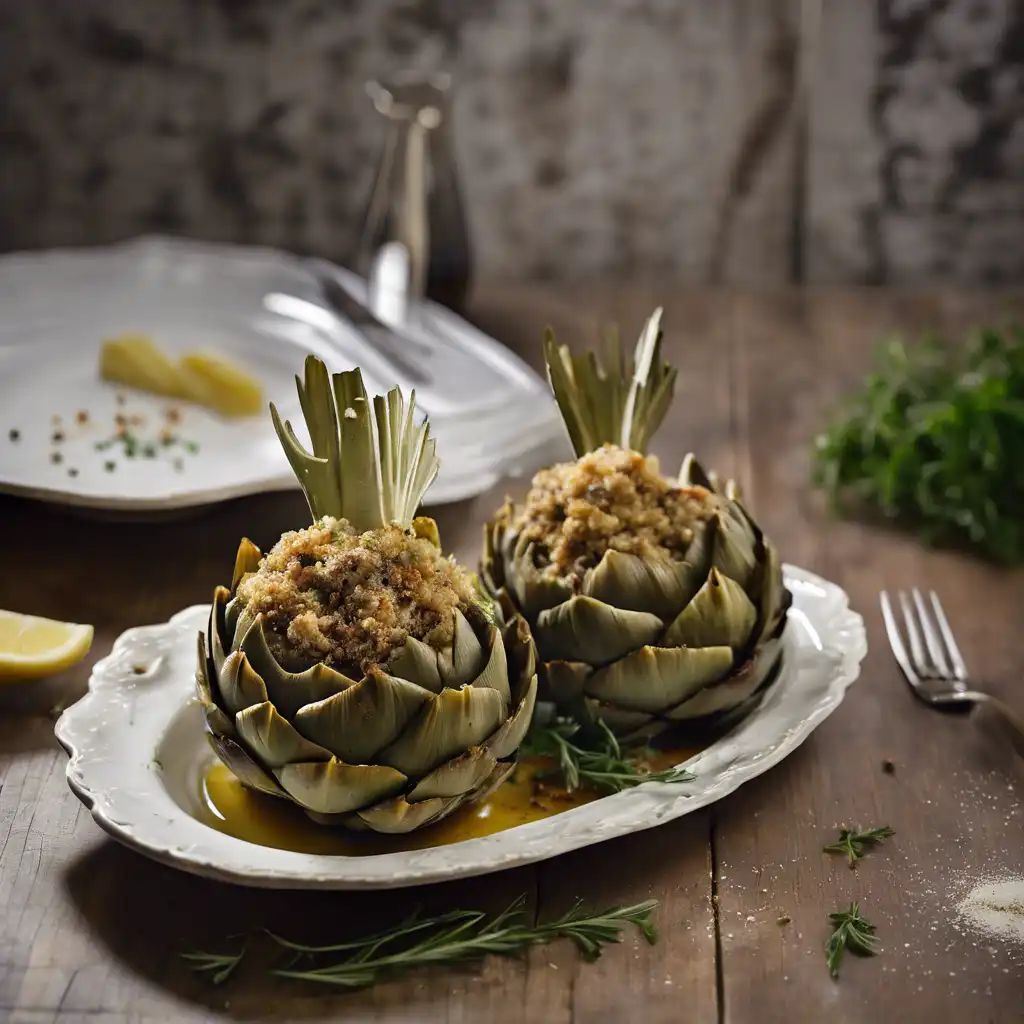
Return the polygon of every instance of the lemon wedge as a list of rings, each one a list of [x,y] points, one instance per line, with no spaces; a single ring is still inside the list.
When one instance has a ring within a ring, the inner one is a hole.
[[[101,349],[100,374],[103,379],[159,395],[196,403],[230,418],[258,415],[263,410],[263,392],[259,382],[243,370],[222,357],[198,351],[185,353],[179,362],[166,355],[147,335],[127,334],[104,341]]]
[[[101,351],[101,376],[106,380],[169,397],[183,399],[188,397],[185,380],[180,368],[171,360],[146,335],[124,335],[104,342]]]
[[[91,648],[94,631],[91,625],[64,622],[7,611],[0,609],[0,681],[36,679],[63,671],[81,660]]]
[[[184,354],[181,360],[181,366],[184,373],[188,395],[191,399],[228,417],[252,416],[261,412],[263,407],[263,393],[259,384],[250,376],[224,359],[207,353],[193,352]]]

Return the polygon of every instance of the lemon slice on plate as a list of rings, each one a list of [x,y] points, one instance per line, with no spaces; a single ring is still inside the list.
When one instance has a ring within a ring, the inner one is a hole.
[[[0,609],[0,681],[36,679],[62,671],[80,661],[90,649],[94,631],[91,625],[64,622],[7,611]]]

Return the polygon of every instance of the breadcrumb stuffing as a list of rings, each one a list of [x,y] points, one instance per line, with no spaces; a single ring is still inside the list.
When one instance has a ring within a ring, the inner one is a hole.
[[[346,520],[327,517],[307,529],[285,533],[261,562],[257,572],[246,574],[236,590],[240,601],[255,613],[263,613],[268,644],[282,666],[296,672],[321,661],[357,677],[373,664],[381,664],[410,636],[439,648],[451,640],[453,611],[476,600],[471,577],[450,558],[445,558],[431,542],[392,526],[359,535]]]
[[[597,564],[609,548],[647,558],[666,557],[682,561],[693,536],[693,526],[710,518],[719,502],[713,493],[700,486],[682,488],[662,477],[657,459],[607,444],[572,463],[558,464],[535,475],[524,505],[512,521],[513,530],[536,544],[538,566],[549,576],[562,578],[579,575]]]

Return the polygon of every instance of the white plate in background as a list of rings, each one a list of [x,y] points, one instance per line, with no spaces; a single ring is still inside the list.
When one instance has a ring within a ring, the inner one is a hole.
[[[179,509],[296,485],[267,414],[231,421],[199,407],[117,387],[99,379],[99,353],[103,339],[125,333],[144,333],[172,355],[196,348],[219,352],[241,364],[260,380],[267,396],[304,436],[293,377],[309,352],[321,356],[333,372],[361,365],[368,391],[378,394],[403,381],[388,361],[339,320],[331,331],[267,310],[262,299],[269,293],[285,294],[323,305],[316,272],[332,272],[354,292],[366,287],[359,277],[319,261],[306,261],[272,250],[146,237],[110,247],[18,253],[0,259],[0,490],[68,505],[121,512],[143,512]],[[543,464],[564,448],[563,431],[546,382],[512,353],[449,311],[428,302],[421,312],[434,327],[435,349],[425,364],[438,387],[417,386],[420,403],[430,410],[442,468],[426,497],[429,504],[452,502],[480,494],[508,472]],[[137,432],[144,439],[155,440],[171,405],[182,415],[172,429],[196,448],[159,447],[155,458],[126,458],[117,446],[101,451],[95,445],[113,434],[117,413],[142,416]],[[79,410],[89,413],[86,425],[75,422]],[[56,430],[65,436],[58,445],[52,441]]]

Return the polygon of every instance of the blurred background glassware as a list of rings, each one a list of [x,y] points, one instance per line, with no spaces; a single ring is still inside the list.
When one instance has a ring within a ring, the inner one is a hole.
[[[374,261],[383,246],[399,241],[409,253],[409,298],[428,298],[462,313],[471,277],[471,249],[450,132],[449,117],[452,80],[450,74],[406,71],[386,80],[368,81],[366,90],[386,124],[386,134],[365,213],[358,254],[358,271],[369,280],[373,278]]]

